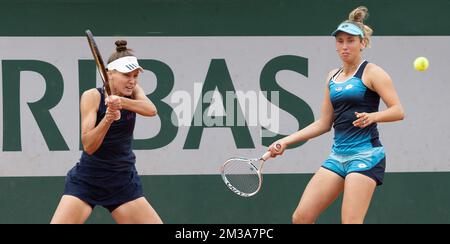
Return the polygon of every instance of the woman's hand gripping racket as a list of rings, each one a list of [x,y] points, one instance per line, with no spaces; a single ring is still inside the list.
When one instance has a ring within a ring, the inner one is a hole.
[[[272,152],[268,151],[259,158],[252,159],[242,158],[232,158],[227,160],[222,166],[220,170],[222,178],[227,187],[233,192],[238,195],[244,197],[249,197],[254,195],[258,193],[261,188],[262,184],[262,169],[265,162],[271,157],[271,153]],[[277,144],[277,149],[281,149],[281,145]]]

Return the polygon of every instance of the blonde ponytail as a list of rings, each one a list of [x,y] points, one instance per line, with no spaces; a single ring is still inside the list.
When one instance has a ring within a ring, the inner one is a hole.
[[[364,39],[366,42],[366,47],[370,47],[370,38],[373,34],[373,30],[368,26],[364,24],[364,20],[366,20],[367,19],[369,15],[367,7],[363,6],[360,6],[350,12],[349,16],[347,21],[343,22],[348,22],[353,24],[357,26],[363,31],[364,35]]]

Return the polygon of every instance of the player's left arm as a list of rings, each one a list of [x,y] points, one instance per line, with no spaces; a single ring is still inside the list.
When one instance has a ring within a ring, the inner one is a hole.
[[[374,64],[369,64],[367,67],[367,72],[364,73],[363,80],[367,81],[367,84],[369,88],[378,93],[380,97],[386,105],[387,109],[378,112],[368,113],[363,112],[355,114],[358,119],[353,122],[354,125],[360,127],[365,127],[373,123],[386,122],[391,122],[405,119],[404,118],[404,111],[397,93],[392,80],[390,76],[380,67]],[[365,123],[362,122],[365,120]]]
[[[154,116],[157,114],[157,110],[155,106],[151,101],[145,94],[142,88],[137,84],[136,85],[133,91],[133,96],[132,94],[133,99],[123,97],[119,98],[121,99],[121,105],[122,109],[124,109],[135,112],[141,115],[146,116]]]

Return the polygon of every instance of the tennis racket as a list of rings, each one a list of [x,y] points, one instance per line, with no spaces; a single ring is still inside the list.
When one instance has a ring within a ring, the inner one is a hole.
[[[262,184],[262,169],[265,163],[271,156],[271,152],[268,151],[259,158],[252,159],[242,158],[233,158],[229,159],[222,165],[220,169],[222,178],[227,187],[233,192],[238,195],[244,197],[249,197],[253,196],[258,193],[261,188]],[[281,145],[277,144],[276,148],[281,148]]]
[[[91,50],[99,72],[102,79],[104,88],[106,95],[107,96],[112,95],[108,81],[108,77],[106,69],[102,58],[97,45],[95,41],[92,33],[90,30],[86,30],[85,32]]]

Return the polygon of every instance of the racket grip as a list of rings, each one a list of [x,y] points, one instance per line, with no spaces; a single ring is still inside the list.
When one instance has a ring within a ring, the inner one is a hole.
[[[271,157],[271,153],[272,152],[268,151],[264,154],[263,155],[261,158],[264,162],[265,161]]]

